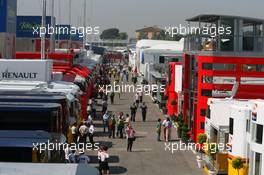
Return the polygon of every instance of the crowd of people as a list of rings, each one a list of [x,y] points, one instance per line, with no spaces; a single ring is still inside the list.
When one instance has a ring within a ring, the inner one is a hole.
[[[99,92],[89,101],[88,110],[89,115],[87,120],[80,123],[81,124],[74,123],[71,128],[71,132],[73,137],[73,143],[87,143],[89,138],[89,143],[94,144],[94,132],[95,134],[94,120],[101,120],[102,122],[103,133],[107,135],[108,137],[113,139],[117,138],[121,139],[126,138],[127,142],[127,152],[132,152],[133,144],[136,139],[136,132],[133,127],[133,123],[141,120],[136,118],[138,109],[141,113],[143,123],[147,121],[147,115],[148,107],[144,100],[143,92],[139,92],[135,94],[133,102],[130,107],[130,116],[128,113],[124,114],[123,112],[115,113],[111,112],[108,108],[108,101],[113,105],[115,105],[116,92],[113,91],[108,94],[103,92]],[[137,84],[137,77],[135,74],[131,74],[128,67],[121,64],[104,69],[103,76],[109,77],[99,80],[96,86],[100,83],[101,84],[106,84],[111,83],[111,79],[117,83],[124,82],[128,82],[130,77],[133,84]],[[161,141],[161,133],[163,132],[164,141],[168,142],[171,138],[171,134],[172,122],[168,116],[163,119],[158,119],[156,125],[157,141]],[[109,174],[109,168],[108,161],[109,157],[108,148],[106,145],[100,145],[97,156],[98,154],[99,169],[101,174]],[[79,156],[75,150],[67,150],[65,157],[68,163],[90,163],[90,158],[86,155],[84,151],[79,152]],[[96,98],[101,98],[101,112],[102,116],[98,111],[98,106],[100,106],[97,102]],[[121,92],[118,92],[119,100],[121,97]]]

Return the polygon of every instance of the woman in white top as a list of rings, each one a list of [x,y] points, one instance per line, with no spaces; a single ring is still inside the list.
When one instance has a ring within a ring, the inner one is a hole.
[[[109,154],[107,153],[108,147],[104,146],[101,146],[101,147],[98,151],[99,168],[99,169],[102,175],[105,174],[109,174],[109,166],[108,164]]]

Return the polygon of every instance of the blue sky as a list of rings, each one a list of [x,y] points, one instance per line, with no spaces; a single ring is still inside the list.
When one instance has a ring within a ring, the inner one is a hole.
[[[123,31],[128,32],[130,36],[134,36],[134,31],[145,26],[150,26],[154,25],[163,26],[177,26],[185,21],[185,19],[200,14],[219,14],[243,16],[262,18],[264,19],[264,0],[87,0],[87,23],[95,26],[100,26],[101,30],[112,27],[116,27]],[[41,15],[41,0],[18,0],[18,15]],[[55,0],[56,8],[55,14],[57,18],[57,22],[63,24],[69,23],[68,11],[69,7],[69,0],[59,0]],[[83,0],[72,0],[72,25],[82,25]],[[59,1],[61,5],[60,11],[58,7]],[[51,14],[49,10],[47,14]]]

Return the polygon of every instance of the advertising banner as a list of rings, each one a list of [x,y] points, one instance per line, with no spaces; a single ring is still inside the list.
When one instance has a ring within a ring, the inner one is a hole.
[[[3,80],[13,80],[34,81],[44,81],[46,82],[51,80],[52,68],[52,60],[24,60],[4,59],[0,60],[0,79]]]
[[[16,24],[17,6],[17,0],[0,0],[0,34],[1,32],[6,33],[16,33]]]
[[[57,32],[56,33],[56,37],[55,35],[56,40],[69,40],[70,38],[70,34],[71,26],[69,25],[56,25]]]
[[[40,16],[17,16],[17,27],[16,31],[17,37],[34,38],[40,38],[40,30],[42,17]],[[51,26],[51,16],[47,16],[46,19],[46,26]],[[48,30],[46,30],[46,37],[48,38],[51,36],[48,34]]]

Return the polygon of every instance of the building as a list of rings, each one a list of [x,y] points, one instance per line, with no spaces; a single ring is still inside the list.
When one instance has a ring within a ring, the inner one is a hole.
[[[226,33],[221,35],[217,31],[214,38],[211,33],[207,35],[198,33],[191,35],[192,34],[186,35],[184,51],[184,59],[183,63],[184,67],[184,77],[183,91],[184,95],[183,106],[183,113],[185,121],[189,126],[192,132],[192,139],[196,141],[199,133],[204,133],[206,109],[207,109],[207,99],[213,97],[230,97],[233,86],[237,81],[238,90],[234,98],[262,98],[263,94],[259,93],[264,87],[263,81],[264,75],[264,48],[263,27],[264,21],[261,19],[257,19],[231,16],[209,15],[200,15],[186,20],[188,21],[190,28],[194,22],[194,26],[200,26],[200,30],[209,26],[209,28],[215,27],[215,29],[220,26],[231,29],[231,35]]]
[[[157,27],[157,26],[154,26],[150,27],[145,27],[141,29],[136,30],[136,38],[137,40],[144,39],[153,39],[154,37],[155,36],[161,33],[163,30]]]
[[[261,175],[264,167],[263,152],[264,154],[263,137],[263,131],[264,119],[261,117],[257,117],[264,113],[264,100],[249,100],[227,99],[217,99],[208,99],[208,111],[206,119],[205,130],[206,135],[207,134],[209,143],[215,143],[218,145],[223,144],[225,149],[221,150],[219,149],[217,154],[215,163],[214,167],[217,169],[218,173],[232,174],[236,174],[237,170],[232,167],[232,159],[235,157],[241,157],[244,162],[244,168],[239,170],[240,175]]]
[[[264,166],[264,146],[263,139],[264,141],[263,134],[264,118],[260,117],[264,112],[264,100],[255,100],[257,101],[253,101],[254,105],[253,109],[250,113],[251,117],[248,121],[249,124],[250,122],[250,129],[248,132],[250,133],[248,138],[249,146],[249,174],[254,175],[261,175],[263,174]]]
[[[244,158],[247,157],[238,151],[243,150],[244,144],[232,144],[232,140],[229,134],[232,131],[235,135],[233,140],[237,143],[242,142],[246,142],[246,129],[242,127],[246,126],[246,121],[248,112],[247,111],[252,107],[251,103],[247,100],[224,99],[216,98],[209,98],[208,101],[208,110],[205,121],[205,132],[208,139],[208,143],[213,143],[218,145],[218,151],[215,157],[215,162],[213,166],[217,170],[218,174],[227,174],[230,169],[231,173],[233,170],[231,163],[232,157],[229,151],[231,147],[231,151],[235,152],[239,152],[235,156],[240,156]],[[230,130],[230,120],[235,120],[236,127]],[[240,110],[239,109],[235,106],[239,106]],[[207,164],[211,164],[208,161]],[[241,123],[245,123],[244,125]]]

